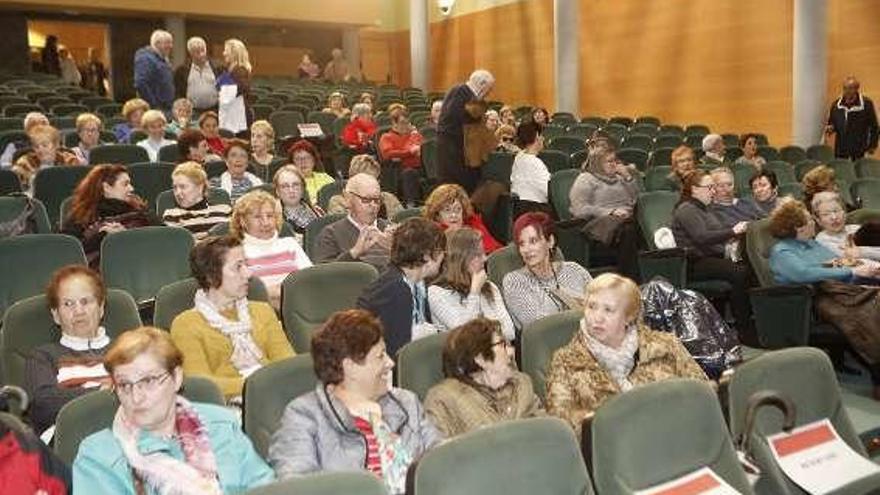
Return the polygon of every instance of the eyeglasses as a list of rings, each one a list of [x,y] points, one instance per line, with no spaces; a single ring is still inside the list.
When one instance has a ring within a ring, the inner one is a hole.
[[[511,137],[502,137],[501,140],[502,142],[507,143],[513,142],[513,138]]]
[[[492,343],[491,347],[493,348],[500,345],[504,348],[506,349],[510,347],[512,345],[507,340],[503,339],[500,340]]]
[[[133,382],[123,382],[114,380],[115,389],[123,395],[130,395],[136,390],[144,392],[151,392],[155,390],[161,385],[170,377],[170,373],[167,371],[157,375],[147,376]]]
[[[352,191],[347,191],[351,194],[359,199],[362,203],[380,205],[382,200],[382,196],[371,197],[363,196],[359,194]]]

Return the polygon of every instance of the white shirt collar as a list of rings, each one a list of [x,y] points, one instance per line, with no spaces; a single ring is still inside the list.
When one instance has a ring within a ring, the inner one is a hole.
[[[110,339],[106,334],[105,327],[101,326],[98,328],[96,337],[90,339],[75,336],[63,333],[60,342],[61,345],[70,349],[78,351],[83,351],[103,348],[110,344]]]

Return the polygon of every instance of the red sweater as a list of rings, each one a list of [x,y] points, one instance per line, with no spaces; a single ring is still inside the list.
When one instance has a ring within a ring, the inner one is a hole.
[[[504,246],[501,243],[493,237],[483,222],[480,215],[478,213],[474,213],[473,215],[465,219],[463,223],[464,226],[472,228],[476,230],[481,234],[484,251],[487,255]],[[445,231],[448,227],[445,223],[440,223],[441,228]]]
[[[359,152],[366,152],[370,140],[377,130],[376,124],[371,120],[368,121],[360,118],[355,118],[343,129],[342,140],[345,145]]]
[[[408,169],[419,168],[421,164],[420,159],[420,146],[422,142],[422,136],[416,131],[405,134],[400,134],[392,130],[382,135],[379,142],[380,156],[385,159],[399,159],[403,167]]]

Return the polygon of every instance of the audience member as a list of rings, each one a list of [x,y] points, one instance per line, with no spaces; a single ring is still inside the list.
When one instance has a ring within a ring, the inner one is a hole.
[[[466,111],[465,106],[471,102],[484,100],[494,87],[495,81],[494,76],[488,71],[481,69],[473,72],[465,83],[454,86],[447,93],[442,105],[437,127],[437,162],[439,166],[440,183],[448,183],[459,184],[470,194],[475,190],[480,179],[480,169],[466,166],[464,144],[464,125],[468,123],[480,122]]]
[[[521,149],[514,159],[510,178],[511,184],[511,193],[517,195],[519,199],[514,214],[514,218],[527,211],[541,211],[550,212],[548,187],[551,175],[545,163],[537,156],[545,147],[540,125],[534,122],[524,122],[517,128],[517,144]]]
[[[540,107],[536,107],[531,113],[532,121],[542,127],[543,127],[549,124],[550,118],[548,111],[544,108]]]
[[[207,199],[208,179],[202,165],[194,161],[187,161],[177,165],[172,174],[172,189],[175,201],[175,206],[162,212],[162,219],[165,225],[181,227],[190,231],[196,241],[206,238],[211,228],[219,224],[227,222],[231,213],[231,207],[227,204],[210,204]]]
[[[762,209],[758,208],[755,201],[743,200],[735,197],[735,179],[734,174],[726,165],[711,170],[711,176],[715,185],[713,200],[710,209],[724,225],[731,228],[739,222],[756,220],[766,216]]]
[[[77,237],[82,243],[84,252],[90,267],[98,269],[100,262],[100,249],[102,241],[107,234],[123,231],[127,229],[155,225],[160,223],[149,210],[145,201],[136,195],[127,168],[122,165],[98,165],[91,168],[87,176],[80,181],[73,193],[68,217],[63,222],[63,233]]]
[[[880,130],[874,105],[871,99],[866,97],[859,92],[860,86],[859,81],[853,76],[849,76],[844,80],[842,96],[833,103],[830,109],[825,130],[826,135],[835,135],[834,157],[850,159],[854,161],[863,157],[866,153],[873,154],[877,149]]]
[[[740,139],[740,143],[743,153],[735,162],[735,165],[748,165],[754,167],[758,171],[762,170],[766,162],[765,158],[758,154],[757,134],[748,133],[743,135]]]
[[[193,161],[203,165],[209,162],[222,160],[223,159],[212,152],[203,133],[197,129],[185,129],[178,137],[177,143],[179,156],[181,162],[188,161]]]
[[[289,161],[299,169],[306,181],[306,190],[309,198],[314,201],[317,200],[319,191],[325,186],[334,182],[334,178],[324,171],[323,163],[317,149],[313,144],[304,139],[300,139],[288,148]]]
[[[717,134],[707,134],[702,141],[702,148],[704,155],[701,159],[701,164],[709,166],[721,166],[724,162],[725,148],[723,138]]]
[[[681,188],[683,177],[697,168],[694,151],[689,147],[685,145],[681,145],[673,150],[671,154],[671,173],[668,178],[672,186],[677,190]]]
[[[283,224],[282,207],[280,201],[266,191],[254,190],[244,195],[236,202],[230,223],[230,235],[241,240],[246,260],[252,276],[258,277],[266,288],[269,296],[269,301],[276,310],[280,309],[282,284],[287,275],[305,268],[312,266],[312,262],[295,239],[291,237],[280,237],[279,233]]]
[[[443,184],[433,190],[426,200],[423,212],[424,217],[435,222],[444,230],[452,230],[463,227],[469,227],[480,233],[484,252],[490,254],[504,246],[494,238],[485,225],[480,214],[475,211],[471,202],[463,188],[455,184]]]
[[[365,153],[374,152],[371,140],[376,132],[377,128],[376,124],[373,120],[371,107],[363,103],[354,104],[352,111],[352,121],[344,127],[342,134],[342,140],[343,144],[357,153]]]
[[[218,177],[211,179],[211,183],[212,187],[218,187],[224,190],[228,193],[233,204],[243,195],[252,188],[263,184],[262,180],[252,173],[247,171],[249,150],[247,142],[239,139],[232,139],[227,142],[227,146],[224,157],[227,165],[227,170]]]
[[[445,379],[430,389],[425,400],[425,410],[427,415],[444,435],[449,438],[504,421],[541,416],[545,414],[540,400],[534,392],[530,377],[516,369],[514,359],[514,346],[502,332],[498,321],[478,317],[452,330],[446,340],[443,351],[443,366]]]
[[[55,35],[48,35],[45,40],[45,44],[41,52],[41,60],[44,72],[60,77],[61,75],[60,61],[58,47],[58,37]]]
[[[50,125],[39,125],[30,129],[27,134],[31,145],[31,150],[26,152],[17,159],[12,167],[19,179],[23,190],[31,191],[33,178],[39,170],[56,166],[62,166],[81,165],[74,153],[61,148],[61,139],[59,131]]]
[[[89,165],[90,151],[96,146],[103,144],[100,140],[101,137],[102,123],[101,119],[93,113],[80,113],[75,120],[75,129],[79,139],[77,146],[73,147],[71,150],[81,165]]]
[[[776,207],[779,201],[778,190],[778,180],[774,172],[770,170],[761,170],[750,178],[749,183],[752,193],[752,197],[749,201],[760,211],[762,217],[768,216],[772,210]]]
[[[129,143],[131,134],[135,131],[142,131],[141,120],[144,113],[150,109],[150,105],[144,100],[140,98],[134,98],[126,101],[123,105],[121,113],[125,121],[116,125],[113,130],[118,143]]]
[[[380,277],[365,288],[357,301],[357,307],[371,311],[381,320],[389,355],[396,357],[399,349],[411,341],[438,332],[432,321],[431,311],[427,295],[427,282],[437,275],[444,258],[445,240],[442,232],[434,223],[419,217],[404,220],[393,232],[390,253],[390,263]]]
[[[240,240],[231,236],[208,238],[195,245],[190,256],[192,274],[199,286],[194,297],[194,307],[178,315],[172,322],[170,335],[182,354],[184,371],[188,376],[197,375],[204,376],[216,382],[226,398],[235,402],[242,392],[244,379],[264,365],[293,356],[293,350],[272,307],[267,303],[247,300],[249,281],[251,275]]]
[[[86,437],[81,443],[73,466],[74,493],[102,494],[178,493],[197,494],[241,493],[274,480],[272,469],[262,460],[241,428],[235,413],[223,407],[204,403],[192,403],[179,394],[183,381],[183,355],[166,332],[156,328],[143,327],[123,333],[112,345],[104,358],[104,366],[111,376],[119,403],[112,426]]]
[[[219,134],[219,119],[217,113],[212,111],[208,111],[201,114],[198,121],[199,129],[203,134],[211,151],[215,154],[219,156],[225,155],[227,143]]]
[[[134,57],[134,84],[139,96],[145,100],[151,108],[166,112],[170,111],[175,97],[174,78],[169,58],[173,47],[173,37],[169,32],[162,30],[156,30],[151,34],[149,46],[143,47],[137,50]]]
[[[84,88],[94,92],[99,96],[107,96],[107,86],[108,72],[101,59],[98,50],[94,47],[89,47],[87,53],[87,62],[82,71],[83,79],[82,83]]]
[[[323,109],[322,112],[334,114],[338,118],[348,117],[351,113],[351,110],[345,106],[344,96],[340,91],[335,91],[328,96],[328,106]]]
[[[305,193],[305,179],[299,169],[295,165],[288,164],[281,167],[275,174],[273,181],[274,190],[282,205],[284,219],[293,230],[301,244],[307,226],[316,219],[324,216],[324,211],[317,207]]]
[[[2,151],[2,155],[0,155],[0,168],[10,167],[19,152],[30,147],[29,141],[25,136],[25,140],[11,140]],[[49,119],[42,113],[38,112],[28,112],[23,119],[22,128],[26,135],[32,129],[39,125],[50,125]]]
[[[827,191],[818,193],[813,196],[811,208],[813,214],[821,229],[815,238],[819,243],[833,252],[836,256],[851,259],[863,259],[880,260],[880,247],[858,246],[853,242],[853,236],[862,226],[858,224],[846,224],[846,211],[843,202],[838,193]]]
[[[639,386],[672,378],[688,378],[707,381],[706,375],[673,333],[654,331],[647,327],[640,316],[641,302],[639,288],[632,280],[613,273],[598,276],[586,286],[584,298],[584,315],[580,322],[580,328],[568,344],[555,352],[548,367],[547,382],[547,410],[549,414],[560,417],[569,423],[580,439],[582,421],[611,398]]]
[[[327,64],[323,72],[324,79],[334,83],[344,82],[352,79],[352,74],[347,61],[343,58],[343,54],[342,50],[338,48],[334,48],[331,52],[331,59]]]
[[[502,124],[511,126],[515,129],[518,124],[513,108],[509,105],[503,105],[499,111],[499,117]]]
[[[188,60],[176,69],[174,75],[177,98],[184,98],[192,103],[192,107],[201,112],[209,110],[216,110],[218,103],[218,91],[216,85],[218,70],[208,57],[207,45],[204,39],[200,37],[190,37],[187,41],[186,45]]]
[[[251,108],[251,98],[250,89],[252,69],[247,49],[242,41],[233,38],[225,40],[223,54],[226,70],[217,77],[216,84],[218,91],[219,124],[220,128],[227,130],[238,136],[246,133],[253,121],[253,112]]]
[[[464,324],[478,317],[484,317],[497,321],[506,340],[513,340],[516,336],[513,322],[506,308],[499,288],[492,282],[488,280],[485,267],[486,257],[479,232],[469,227],[462,227],[446,232],[446,254],[442,274],[438,280],[428,288],[428,299],[433,323],[438,330],[446,331]]]
[[[542,212],[532,212],[521,215],[515,222],[513,228],[513,237],[524,266],[505,275],[502,282],[502,290],[506,305],[518,328],[522,329],[534,322],[546,316],[577,307],[585,286],[592,278],[588,272],[577,263],[568,261],[554,261],[556,245],[555,226],[550,216]]]
[[[306,79],[310,80],[318,78],[320,74],[320,67],[312,61],[309,54],[304,53],[300,63],[298,66],[298,75],[300,79]]]
[[[839,190],[834,169],[825,165],[821,165],[810,170],[803,176],[801,181],[804,193],[804,203],[809,209],[812,205],[812,200],[814,195],[820,192],[828,191],[837,193]]]
[[[499,144],[496,151],[512,153],[517,153],[522,150],[515,144],[516,134],[516,129],[514,126],[506,124],[501,124],[495,132],[495,136]]]
[[[178,98],[174,103],[172,107],[172,121],[167,127],[167,131],[177,136],[179,136],[181,132],[194,126],[194,124],[191,120],[193,113],[193,106],[189,99],[183,98]]]
[[[429,127],[435,130],[437,129],[438,124],[442,109],[443,104],[443,100],[436,100],[432,102],[430,111],[430,115],[428,123]]]
[[[422,177],[421,166],[421,151],[422,137],[417,130],[411,123],[405,112],[401,111],[392,114],[392,126],[390,130],[381,135],[379,142],[379,156],[384,160],[390,160],[394,165],[399,167],[399,178],[404,201],[407,207],[414,207],[422,197],[420,181]]]
[[[69,50],[63,48],[58,52],[60,63],[62,81],[70,85],[76,86],[80,86],[82,82],[82,75],[80,72],[75,59]]]
[[[107,290],[101,278],[95,271],[80,265],[68,265],[54,272],[46,290],[46,297],[51,315],[61,332],[60,341],[38,346],[27,354],[25,362],[25,387],[31,399],[28,415],[38,435],[54,424],[57,414],[66,403],[93,390],[109,387],[109,377],[101,362],[110,340],[101,322],[103,317]]]
[[[570,212],[574,217],[587,220],[583,232],[591,239],[617,250],[618,266],[621,273],[628,276],[637,278],[639,274],[637,259],[639,244],[639,230],[633,215],[639,191],[638,173],[635,167],[624,165],[617,157],[616,152],[601,148],[589,153],[586,163],[586,168],[576,179],[569,193],[570,201]]]
[[[369,174],[379,180],[382,166],[371,155],[363,154],[352,157],[349,167],[348,176],[351,177],[361,173]],[[388,220],[404,209],[398,198],[393,194],[386,191],[381,191],[382,203],[377,217]],[[348,213],[349,207],[349,203],[344,194],[338,194],[331,197],[328,203],[327,214],[339,214]]]
[[[142,116],[142,128],[147,132],[147,137],[136,144],[145,149],[151,162],[157,162],[159,151],[162,147],[176,145],[176,142],[165,138],[165,132],[167,121],[165,116],[160,110],[149,110]]]
[[[313,335],[311,349],[318,383],[313,391],[295,399],[288,404],[271,441],[268,458],[280,480],[317,472],[340,471],[367,471],[382,480],[389,494],[404,494],[408,466],[441,440],[441,435],[426,416],[416,395],[409,391],[391,387],[391,379],[394,363],[386,351],[382,324],[365,310],[349,310],[336,313]]]
[[[271,124],[266,120],[258,120],[253,123],[250,128],[250,142],[251,146],[250,165],[259,177],[269,180],[271,172],[277,167],[286,162],[285,158],[274,154],[275,150],[275,131]]]
[[[494,110],[490,109],[485,112],[485,124],[488,130],[494,134],[497,130],[501,124],[500,118],[498,112]]]

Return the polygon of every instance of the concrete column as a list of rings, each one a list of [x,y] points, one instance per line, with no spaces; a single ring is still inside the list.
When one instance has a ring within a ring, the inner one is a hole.
[[[186,47],[187,37],[184,17],[179,15],[170,15],[165,17],[164,22],[165,29],[173,35],[173,47],[171,55],[171,59],[172,65],[176,67],[184,62],[186,55]]]
[[[430,39],[428,5],[428,0],[410,0],[410,29],[411,85],[418,88],[428,91],[430,83]]]
[[[792,143],[803,147],[819,143],[822,134],[827,110],[825,100],[827,65],[827,5],[825,0],[794,0],[793,56],[792,77]]]
[[[361,65],[361,52],[359,30],[358,28],[346,28],[343,33],[343,50],[344,56],[349,66],[352,76],[357,79],[360,79],[362,74]]]
[[[555,111],[564,111],[579,115],[579,6],[580,2],[576,0],[554,0],[554,56],[555,96]]]

